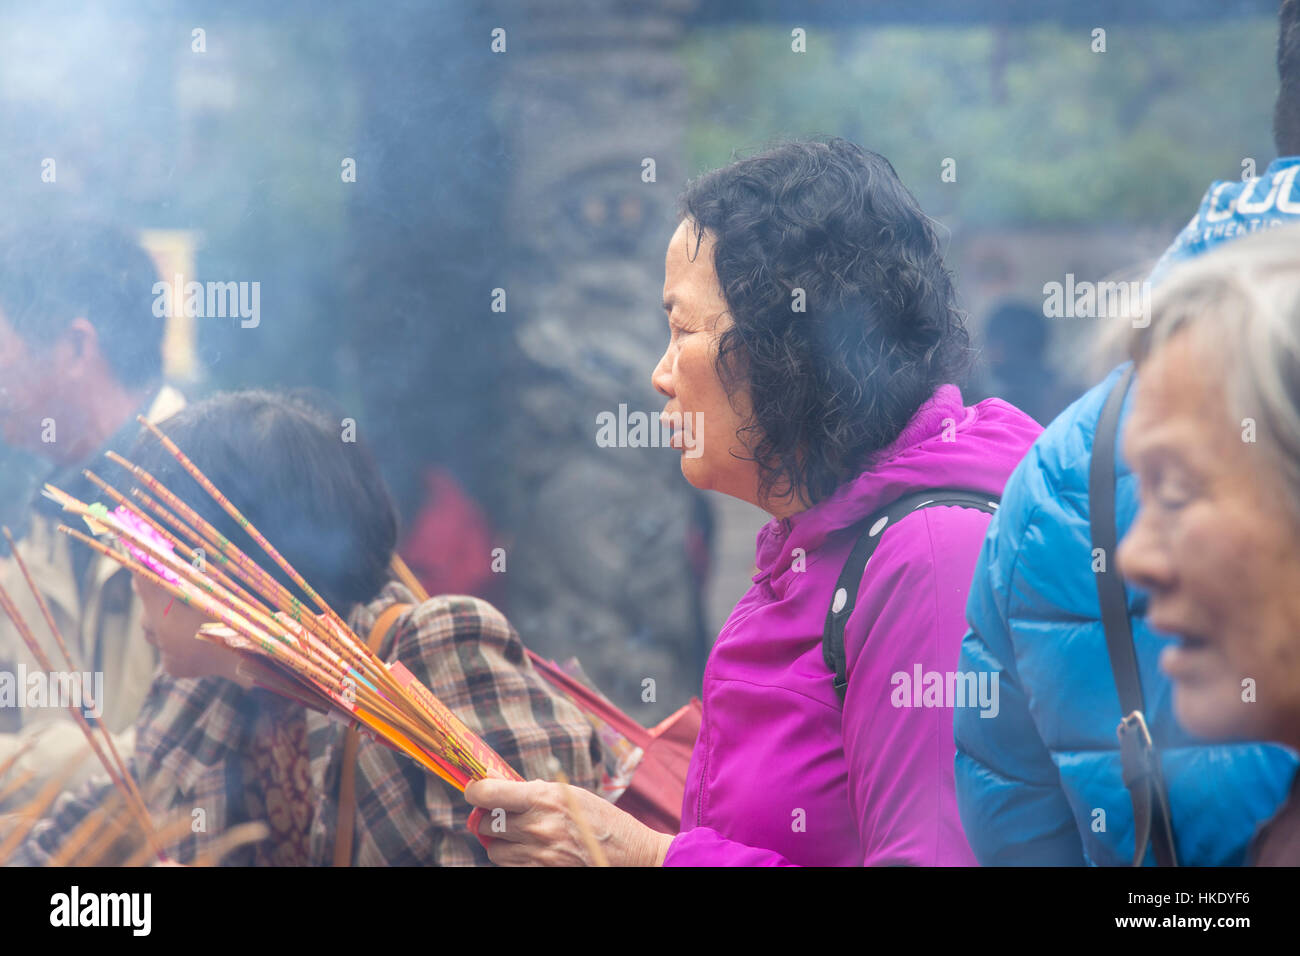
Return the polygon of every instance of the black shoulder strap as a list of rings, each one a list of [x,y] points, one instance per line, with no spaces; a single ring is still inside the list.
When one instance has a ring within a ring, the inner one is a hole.
[[[1116,731],[1120,745],[1123,780],[1132,800],[1135,828],[1134,866],[1140,866],[1150,841],[1159,866],[1177,866],[1167,797],[1159,761],[1144,715],[1144,701],[1123,583],[1115,561],[1117,544],[1115,449],[1121,410],[1135,371],[1130,365],[1108,395],[1099,418],[1093,444],[1089,478],[1089,514],[1093,559],[1102,621],[1113,677],[1118,691],[1122,719]]]
[[[834,675],[834,686],[842,702],[847,688],[847,665],[844,636],[845,627],[855,605],[866,564],[878,545],[885,530],[915,511],[934,506],[957,506],[973,508],[992,514],[998,506],[997,496],[963,489],[931,489],[912,494],[899,499],[860,522],[857,527],[862,529],[838,579],[824,626],[823,641],[823,658]]]

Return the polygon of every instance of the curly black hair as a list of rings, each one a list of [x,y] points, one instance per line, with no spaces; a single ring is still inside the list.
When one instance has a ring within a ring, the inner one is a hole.
[[[679,213],[695,228],[695,250],[707,231],[713,243],[714,266],[734,324],[721,337],[716,371],[730,394],[747,386],[753,413],[741,436],[759,467],[761,496],[817,502],[871,465],[872,455],[893,442],[922,403],[942,384],[956,380],[969,365],[972,349],[934,227],[884,157],[837,137],[826,141],[789,141],[691,180],[679,200]]]

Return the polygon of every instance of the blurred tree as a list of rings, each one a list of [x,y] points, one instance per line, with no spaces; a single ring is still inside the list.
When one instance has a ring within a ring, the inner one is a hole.
[[[1093,53],[1089,28],[1051,24],[933,29],[836,25],[834,45],[812,32],[806,54],[791,53],[789,31],[777,24],[696,30],[683,48],[691,79],[690,166],[697,172],[726,162],[737,146],[757,146],[776,136],[823,134],[842,135],[887,156],[927,211],[951,225],[1137,223],[1182,226],[1212,178],[1239,178],[1243,157],[1253,157],[1261,170],[1272,156],[1271,111],[1275,90],[1275,19],[1204,21],[1183,27],[1139,22],[1114,24],[1107,32],[1106,53]],[[956,159],[957,183],[940,181],[941,162]]]

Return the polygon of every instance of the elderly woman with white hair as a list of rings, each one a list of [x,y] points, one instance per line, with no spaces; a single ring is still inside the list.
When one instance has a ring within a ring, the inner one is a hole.
[[[1175,272],[1158,288],[1148,327],[1134,331],[1130,352],[1139,369],[1134,408],[1122,447],[1140,483],[1140,514],[1119,549],[1118,560],[1125,577],[1148,593],[1151,626],[1174,639],[1161,656],[1161,669],[1173,680],[1175,714],[1188,731],[1208,738],[1269,740],[1300,749],[1300,228],[1290,226],[1240,240]],[[1276,815],[1255,835],[1250,858],[1255,865],[1300,865],[1300,787],[1298,783]]]

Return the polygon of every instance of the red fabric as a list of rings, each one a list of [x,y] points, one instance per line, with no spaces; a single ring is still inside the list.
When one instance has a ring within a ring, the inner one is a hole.
[[[677,835],[681,826],[681,808],[691,757],[699,732],[702,715],[702,703],[697,697],[650,731],[652,739],[627,791],[617,802],[617,806],[659,832]]]
[[[648,730],[601,695],[565,673],[556,665],[529,651],[529,656],[537,672],[555,688],[566,695],[585,713],[607,723],[644,752],[625,793],[616,801],[616,805],[650,827],[664,833],[675,834],[679,832],[685,783],[702,716],[702,702],[695,698],[653,728]]]
[[[493,600],[496,582],[491,570],[492,531],[488,521],[478,504],[467,494],[452,474],[444,468],[432,466],[426,470],[424,478],[425,499],[411,526],[410,532],[400,551],[402,557],[430,594],[465,594]]]

